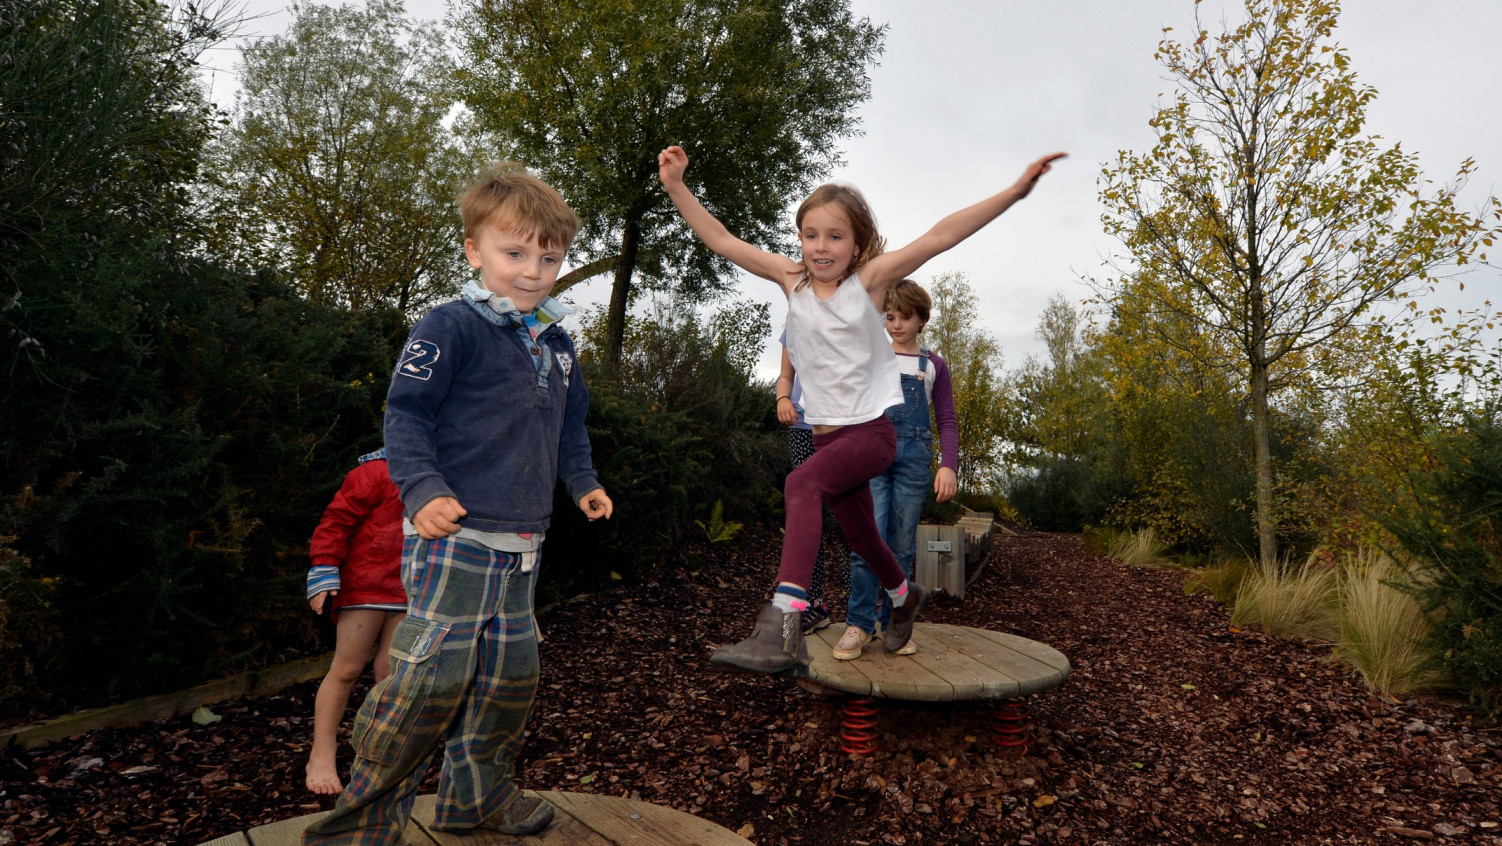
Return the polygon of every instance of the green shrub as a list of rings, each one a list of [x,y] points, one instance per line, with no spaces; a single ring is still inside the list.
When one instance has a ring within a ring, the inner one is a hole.
[[[1111,555],[1110,550],[1122,533],[1120,529],[1107,526],[1085,526],[1081,533],[1084,547],[1089,551],[1095,554],[1105,556]]]
[[[580,339],[581,361],[592,394],[588,424],[596,467],[602,483],[617,505],[615,519],[588,524],[573,505],[555,507],[554,530],[549,532],[548,555],[557,564],[551,578],[579,580],[574,589],[604,583],[612,570],[636,579],[654,578],[670,560],[679,539],[699,521],[710,521],[717,503],[723,520],[745,522],[774,514],[788,465],[785,429],[776,422],[771,388],[751,378],[755,357],[748,344],[769,332],[765,307],[732,306],[706,318],[690,308],[659,307],[651,316],[629,322],[618,376],[612,379],[594,352],[601,347],[604,324],[602,311],[586,316]]]
[[[1099,521],[1106,511],[1100,497],[1095,495],[1090,468],[1081,460],[1061,458],[1047,461],[1037,468],[1020,471],[1009,478],[1005,487],[1005,497],[1029,525],[1043,531],[1079,531],[1085,526]]]
[[[1334,610],[1338,601],[1339,570],[1312,557],[1302,564],[1282,562],[1269,566],[1258,565],[1250,568],[1240,585],[1231,617],[1232,624],[1259,623],[1268,634],[1279,637],[1312,639],[1333,642],[1340,634]]]
[[[61,637],[55,618],[55,610],[52,599],[56,589],[56,579],[37,572],[30,562],[10,545],[14,538],[0,536],[0,702],[15,701],[36,689],[39,678],[44,678],[53,670],[54,650]]]
[[[23,704],[44,707],[63,689],[77,702],[184,687],[212,675],[270,661],[318,645],[317,631],[301,597],[307,539],[329,497],[360,451],[377,446],[384,381],[405,330],[382,313],[358,315],[307,305],[276,279],[240,273],[192,252],[197,222],[190,189],[214,120],[195,69],[197,54],[221,34],[194,6],[100,0],[59,3],[25,0],[7,5],[0,38],[0,119],[8,152],[0,177],[0,369],[0,535],[7,537],[7,644],[30,643],[32,688],[21,694]],[[56,118],[88,113],[88,121]]]
[[[33,325],[50,334],[52,321],[71,323],[74,344],[53,344],[37,378],[17,379],[0,392],[0,446],[9,457],[0,484],[10,494],[0,506],[0,532],[13,536],[15,551],[57,581],[53,600],[62,637],[56,645],[55,676],[37,692],[41,700],[53,686],[91,689],[87,696],[130,695],[176,688],[316,647],[318,633],[301,600],[307,540],[330,497],[358,454],[378,446],[381,402],[402,326],[308,305],[270,278],[251,278],[201,265],[192,269],[120,265],[89,292],[60,291],[57,313]],[[152,304],[138,317],[99,313],[93,297]],[[23,419],[49,419],[49,427],[9,425]]]
[[[556,498],[545,551],[549,564],[545,579],[563,593],[597,588],[610,582],[611,571],[637,579],[650,578],[661,566],[690,520],[696,484],[704,475],[696,438],[691,434],[683,413],[668,411],[600,376],[596,363],[588,360],[582,364],[590,389],[590,409],[587,422],[594,464],[602,484],[615,505],[612,519],[589,522],[561,488]]]
[[[1424,643],[1429,633],[1421,607],[1411,594],[1399,588],[1394,582],[1405,573],[1392,559],[1370,547],[1358,549],[1342,568],[1338,620],[1340,636],[1335,648],[1336,657],[1359,672],[1371,690],[1396,696],[1435,686],[1441,680],[1432,670]]]
[[[1417,599],[1430,626],[1424,643],[1437,668],[1468,692],[1473,701],[1495,712],[1502,709],[1502,414],[1495,409],[1467,416],[1459,429],[1436,436],[1438,465],[1427,471],[1412,474],[1412,503],[1398,503],[1391,512],[1377,516],[1397,540],[1404,554],[1396,557],[1407,569],[1399,584]]]

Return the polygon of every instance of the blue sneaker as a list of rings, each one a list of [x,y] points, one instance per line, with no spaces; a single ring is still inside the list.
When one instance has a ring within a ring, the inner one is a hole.
[[[801,627],[804,635],[808,635],[816,631],[826,628],[831,624],[828,611],[822,600],[811,604],[801,612]]]

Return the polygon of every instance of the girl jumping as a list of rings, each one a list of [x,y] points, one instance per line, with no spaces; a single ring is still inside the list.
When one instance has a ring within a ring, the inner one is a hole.
[[[895,459],[896,433],[884,410],[903,401],[899,368],[884,329],[884,303],[888,287],[973,234],[1027,194],[1063,153],[1050,154],[1033,163],[1012,187],[950,215],[909,245],[887,252],[867,204],[854,188],[832,184],[821,185],[800,205],[795,216],[802,261],[766,252],[735,237],[697,201],[682,180],[689,158],[680,146],[671,146],[659,154],[660,179],[683,219],[708,248],[750,273],[778,284],[788,298],[787,351],[802,385],[806,421],[813,426],[815,453],[787,476],[785,491],[786,524],[781,562],[771,603],[760,611],[750,638],[715,650],[710,660],[717,665],[773,674],[806,675],[809,660],[800,624],[808,599],[807,588],[822,532],[821,503],[828,503],[852,550],[864,559],[892,601],[893,613],[883,639],[887,651],[901,650],[911,637],[913,623],[929,595],[918,583],[910,585],[876,528],[869,482]]]

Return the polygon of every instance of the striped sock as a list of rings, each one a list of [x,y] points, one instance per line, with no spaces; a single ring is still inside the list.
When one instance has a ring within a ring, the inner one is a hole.
[[[908,593],[908,580],[904,579],[902,583],[895,589],[887,589],[886,592],[891,601],[893,607],[899,607],[904,604]]]
[[[789,585],[779,585],[775,590],[772,600],[772,605],[784,613],[801,612],[808,607],[807,594],[805,590]]]

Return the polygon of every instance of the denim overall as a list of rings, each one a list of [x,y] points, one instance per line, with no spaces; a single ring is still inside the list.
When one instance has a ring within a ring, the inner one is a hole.
[[[901,374],[903,405],[888,408],[885,415],[893,422],[897,439],[896,457],[887,471],[870,480],[877,528],[907,577],[912,579],[916,546],[916,531],[932,480],[932,432],[925,380],[930,376],[928,350],[922,350],[919,354],[917,375]],[[878,622],[883,629],[891,619],[891,601],[867,564],[859,555],[852,554],[850,565],[851,584],[847,606],[846,624],[856,626],[868,634],[875,633]]]

